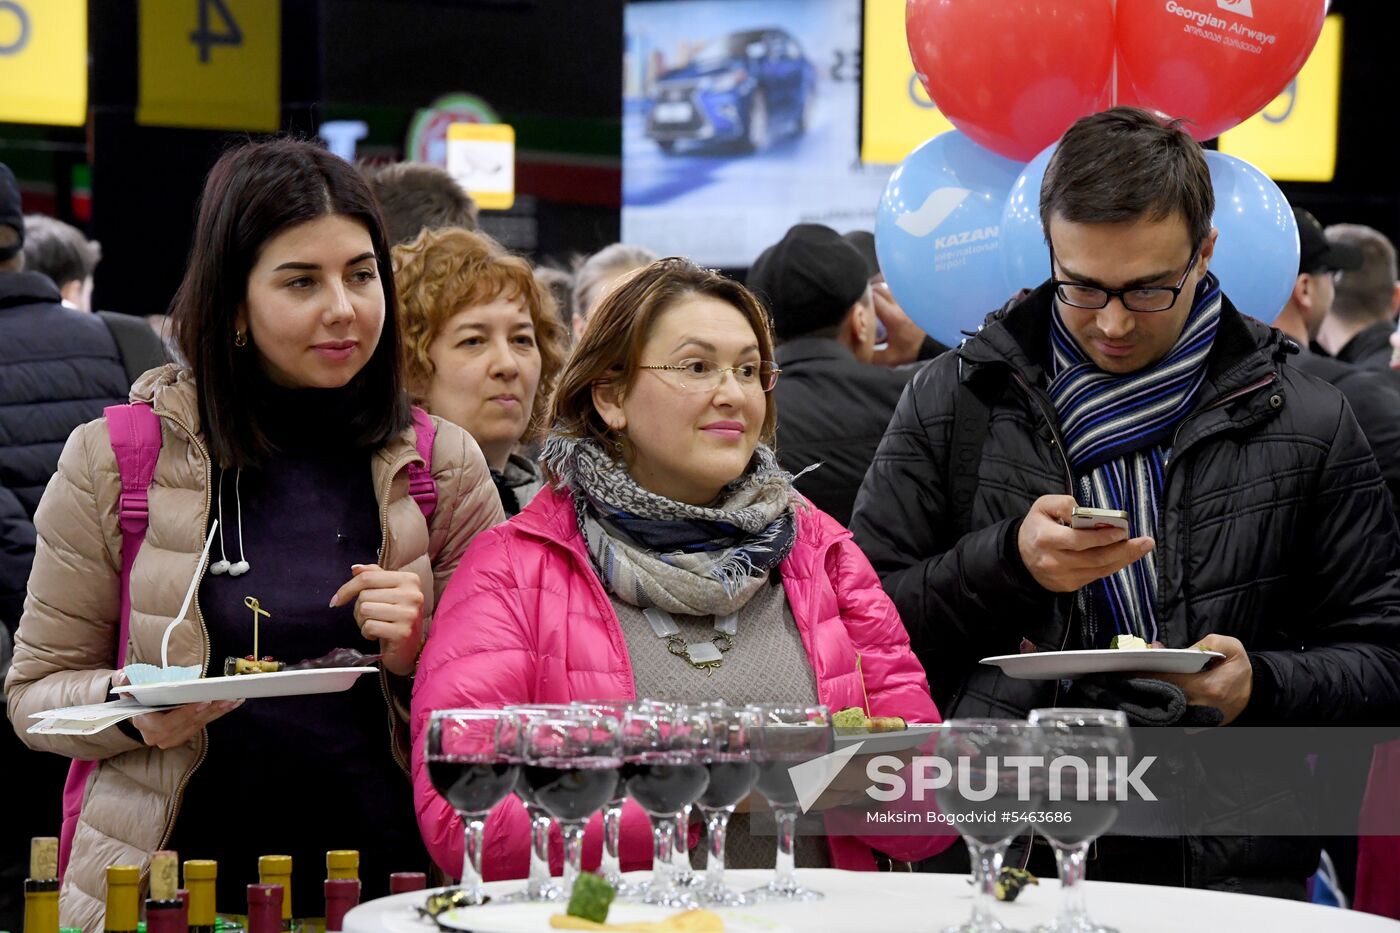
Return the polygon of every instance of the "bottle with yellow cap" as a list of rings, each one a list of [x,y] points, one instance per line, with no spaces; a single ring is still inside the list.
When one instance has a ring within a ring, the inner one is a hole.
[[[188,925],[185,903],[179,896],[179,867],[176,853],[169,851],[159,851],[153,854],[150,864],[150,885],[149,896],[146,902],[146,928],[149,933],[187,933]]]
[[[36,837],[31,842],[30,864],[29,875],[24,884],[25,908],[23,933],[58,933],[59,927],[58,899],[59,885],[57,874],[58,839],[54,837]]]
[[[359,880],[360,854],[358,850],[329,850],[326,856],[327,880]]]
[[[217,862],[210,860],[186,860],[184,864],[184,886],[189,894],[189,907],[188,918],[190,933],[215,933],[216,917],[215,896],[218,868]]]
[[[292,857],[287,855],[266,855],[259,858],[259,882],[263,885],[280,885],[283,892],[281,904],[282,918],[282,930],[295,932],[298,928],[293,919],[292,890]]]
[[[140,869],[136,866],[109,866],[106,872],[107,889],[104,929],[107,933],[137,933],[140,903]]]

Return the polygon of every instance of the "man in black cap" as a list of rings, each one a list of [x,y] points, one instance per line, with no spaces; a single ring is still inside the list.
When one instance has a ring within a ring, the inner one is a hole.
[[[844,524],[849,522],[857,491],[912,370],[894,370],[873,364],[876,319],[866,263],[856,248],[827,226],[800,223],[758,257],[748,275],[748,285],[770,308],[779,345],[775,355],[784,375],[775,389],[778,412],[778,456],[784,468],[794,473],[819,462],[823,466],[801,481],[801,489],[817,506]]]
[[[1400,284],[1397,280],[1397,257],[1395,247],[1385,235],[1370,227],[1354,224],[1336,224],[1325,229],[1326,240],[1332,247],[1353,251],[1360,259],[1339,277],[1330,310],[1317,335],[1317,342],[1321,348],[1341,361],[1387,373],[1400,387],[1400,373],[1393,372],[1391,338],[1395,331],[1397,314],[1400,310]]]
[[[0,477],[0,640],[8,640],[17,627],[36,541],[32,517],[69,433],[79,425],[102,416],[103,407],[127,401],[129,383],[115,339],[98,316],[63,307],[58,287],[43,274],[24,271],[24,221],[18,184],[11,170],[0,162],[0,375]],[[11,799],[26,801],[9,816],[12,839],[55,834],[59,822],[61,790],[69,762],[60,757],[32,752],[20,744],[12,729],[0,729],[0,761],[5,762],[6,789]],[[0,929],[19,928],[22,905],[17,896],[28,866],[12,846],[0,855]]]
[[[1344,242],[1329,240],[1315,217],[1304,209],[1294,208],[1300,239],[1299,270],[1291,298],[1273,325],[1304,348],[1290,360],[1299,369],[1336,387],[1345,395],[1385,477],[1398,517],[1400,513],[1400,391],[1385,374],[1309,350],[1333,305],[1337,275],[1361,269],[1363,258],[1360,250]]]

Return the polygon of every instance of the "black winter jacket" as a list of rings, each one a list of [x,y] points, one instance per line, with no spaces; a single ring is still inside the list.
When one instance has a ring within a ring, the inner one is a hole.
[[[1380,471],[1342,395],[1281,361],[1297,347],[1276,331],[1241,316],[1227,300],[1195,411],[1179,426],[1169,458],[1157,546],[1160,638],[1169,647],[1187,647],[1212,631],[1241,639],[1254,667],[1253,693],[1242,723],[1295,725],[1391,723],[1400,718],[1400,537]],[[1046,651],[1080,646],[1074,594],[1054,595],[1037,585],[1020,559],[1016,538],[1021,520],[1040,495],[1073,493],[1075,485],[1045,388],[1052,295],[1047,283],[1020,303],[991,316],[977,337],[923,369],[906,390],[859,494],[851,529],[896,603],[944,716],[1023,717],[1029,709],[1060,700],[1058,682],[1012,680],[979,658],[1017,652],[1024,637]],[[1301,893],[1302,880],[1316,868],[1317,846],[1305,840],[1210,837],[1185,840],[1182,883],[1268,893]],[[950,440],[959,380],[967,380],[990,405],[969,532],[958,534],[950,510]],[[1233,781],[1206,788],[1216,812],[1265,804],[1303,812],[1306,800],[1278,800],[1278,769],[1303,767],[1297,748],[1280,748],[1277,760],[1250,762]]]
[[[58,289],[47,277],[37,273],[0,273],[0,484],[22,505],[23,515],[6,514],[0,571],[0,601],[23,599],[32,558],[34,535],[32,516],[71,430],[101,416],[104,406],[126,402],[130,385],[117,346],[107,325],[96,315],[63,307]]]
[[[795,474],[817,462],[823,465],[799,480],[798,487],[818,508],[848,526],[857,493],[899,399],[917,367],[893,369],[860,362],[849,349],[834,339],[802,337],[779,344],[776,355],[782,374],[774,389],[778,414],[777,453],[782,467]]]
[[[1289,358],[1289,363],[1306,373],[1328,383],[1340,391],[1346,399],[1377,461],[1390,491],[1393,509],[1400,517],[1400,394],[1393,379],[1373,369],[1303,349],[1298,355]]]

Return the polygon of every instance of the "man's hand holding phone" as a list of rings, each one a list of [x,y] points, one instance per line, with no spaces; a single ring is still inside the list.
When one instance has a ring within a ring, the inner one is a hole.
[[[1073,527],[1077,505],[1073,496],[1051,495],[1037,499],[1022,522],[1018,535],[1018,549],[1024,564],[1035,580],[1050,592],[1072,592],[1090,583],[1111,575],[1142,558],[1156,546],[1151,537],[1129,538],[1125,518],[1120,528],[1113,513],[1090,515],[1081,514],[1080,524],[1089,523],[1090,527]],[[1110,527],[1091,527],[1107,523]]]

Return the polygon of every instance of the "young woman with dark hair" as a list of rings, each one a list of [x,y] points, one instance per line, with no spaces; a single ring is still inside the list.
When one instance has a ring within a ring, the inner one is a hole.
[[[350,165],[311,144],[282,140],[244,146],[221,157],[206,181],[187,273],[171,311],[189,370],[170,366],[148,373],[131,392],[160,419],[161,447],[150,489],[145,542],[131,566],[128,660],[160,663],[160,637],[180,606],[213,520],[220,524],[191,613],[173,630],[168,660],[216,674],[227,656],[246,656],[252,644],[248,596],[272,615],[261,626],[262,648],[284,662],[313,658],[344,646],[382,653],[382,671],[343,693],[194,705],[144,715],[91,737],[24,736],[33,747],[100,763],[86,787],[62,890],[64,923],[92,929],[102,911],[103,871],[111,863],[143,864],[160,847],[220,860],[220,905],[238,905],[263,853],[292,854],[299,877],[316,880],[327,848],[358,848],[367,898],[378,894],[390,870],[411,869],[426,861],[413,822],[404,743],[407,693],[434,606],[470,538],[504,518],[476,442],[453,424],[413,418],[403,387],[390,252],[371,193]],[[13,721],[23,727],[37,709],[103,700],[124,675],[114,669],[120,611],[122,490],[107,423],[99,419],[73,432],[35,518],[40,540],[7,693]],[[437,505],[429,511],[410,494],[409,470],[424,462],[416,443],[434,428],[430,467]],[[310,882],[295,889],[298,916],[319,916],[319,886]]]

